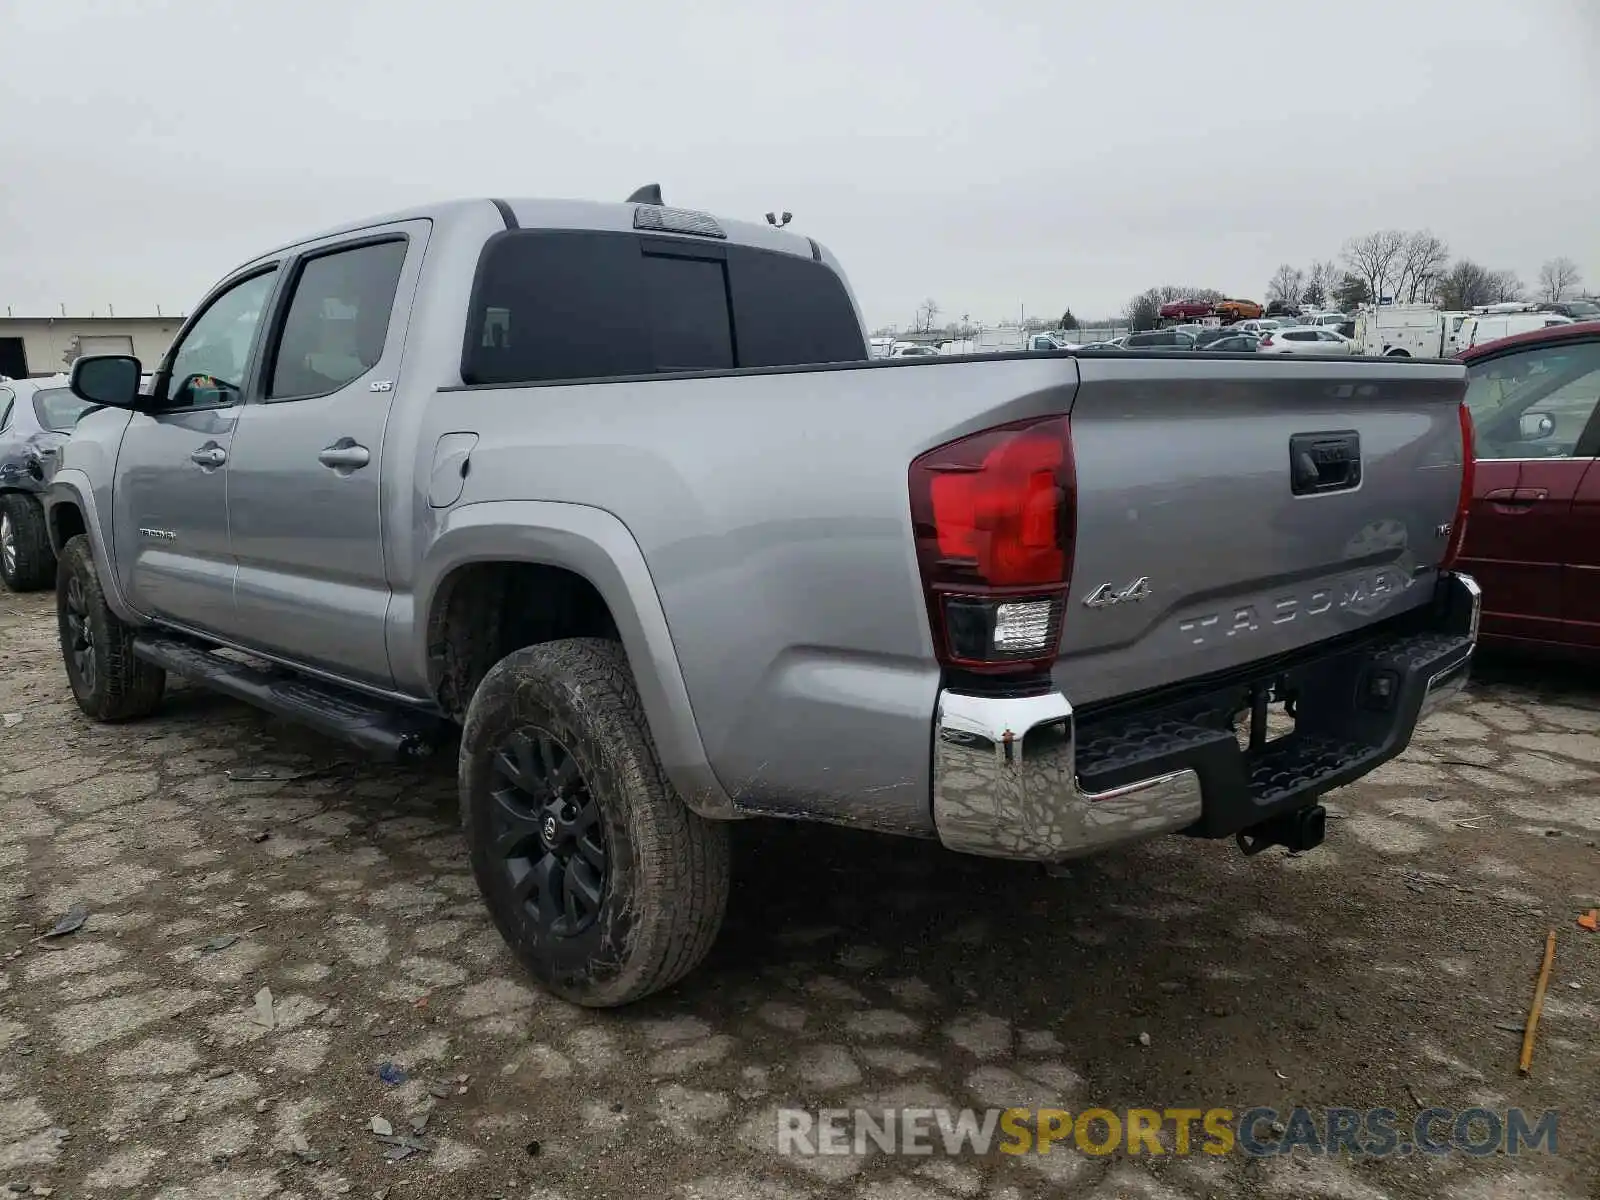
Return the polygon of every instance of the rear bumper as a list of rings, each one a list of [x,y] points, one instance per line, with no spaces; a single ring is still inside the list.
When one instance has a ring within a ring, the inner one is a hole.
[[[1021,860],[1058,861],[1170,831],[1217,838],[1246,831],[1315,801],[1316,797],[1361,776],[1404,750],[1419,719],[1455,697],[1466,684],[1478,629],[1481,593],[1470,576],[1444,576],[1434,601],[1414,622],[1369,639],[1269,666],[1209,686],[1081,717],[1059,691],[1024,697],[979,696],[946,689],[939,697],[934,741],[933,816],[941,842],[959,852]],[[1294,731],[1270,742],[1263,729],[1242,749],[1233,722],[1242,706],[1264,715],[1267,696],[1294,704]]]

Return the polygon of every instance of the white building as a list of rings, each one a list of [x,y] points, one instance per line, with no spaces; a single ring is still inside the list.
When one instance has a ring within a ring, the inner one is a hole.
[[[183,317],[0,316],[0,377],[50,376],[67,369],[68,352],[75,346],[79,354],[118,353],[134,354],[149,368],[163,356],[182,324]]]

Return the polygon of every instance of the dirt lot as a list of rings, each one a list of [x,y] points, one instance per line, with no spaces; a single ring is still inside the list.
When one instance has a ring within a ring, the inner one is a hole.
[[[1331,798],[1330,842],[1310,855],[1242,858],[1231,844],[1170,840],[1074,866],[1064,877],[956,857],[932,846],[807,827],[741,826],[729,926],[707,966],[673,992],[618,1014],[576,1011],[527,987],[481,911],[455,829],[452,763],[421,771],[386,768],[224,699],[176,687],[158,718],[118,729],[90,726],[70,703],[58,658],[52,598],[0,596],[0,1074],[0,1188],[69,1197],[117,1194],[178,1200],[314,1197],[866,1197],[1325,1197],[1600,1198],[1600,937],[1574,924],[1600,893],[1600,692],[1524,670],[1481,680],[1468,703],[1434,719],[1405,758]],[[1424,1106],[1561,1109],[1559,1154],[1519,1157],[1092,1158],[1073,1151],[993,1159],[781,1158],[772,1147],[776,1108],[863,1105],[1390,1107],[1408,1118]],[[1516,1073],[1519,1034],[1547,928],[1560,942],[1531,1078]],[[407,1135],[426,1113],[418,1151],[391,1163],[370,1118]],[[40,938],[78,903],[89,913],[76,933]]]

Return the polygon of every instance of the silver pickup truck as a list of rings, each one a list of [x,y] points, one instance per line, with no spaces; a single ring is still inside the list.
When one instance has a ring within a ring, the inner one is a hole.
[[[232,272],[197,306],[143,395],[134,358],[88,357],[74,364],[71,387],[92,406],[66,446],[46,496],[66,675],[82,711],[103,722],[153,711],[171,673],[391,756],[411,758],[458,740],[461,807],[470,860],[496,924],[539,981],[583,1005],[620,1005],[673,983],[707,953],[726,907],[729,819],[786,816],[935,839],[957,852],[1049,863],[1166,832],[1307,850],[1323,838],[1321,795],[1403,751],[1421,714],[1463,683],[1476,637],[1478,589],[1451,568],[1461,541],[1470,435],[1461,364],[1086,351],[870,361],[857,306],[831,254],[806,237],[664,206],[648,188],[625,203],[471,200],[360,222],[267,253]]]

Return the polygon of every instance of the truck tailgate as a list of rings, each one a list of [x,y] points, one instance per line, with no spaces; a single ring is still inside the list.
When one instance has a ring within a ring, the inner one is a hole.
[[[1075,705],[1128,695],[1239,666],[1361,628],[1424,603],[1430,598],[1459,494],[1462,450],[1458,411],[1466,383],[1462,365],[1388,360],[1261,360],[1087,355],[1079,358],[1080,386],[1070,415],[1078,484],[1076,559],[1054,681]]]

